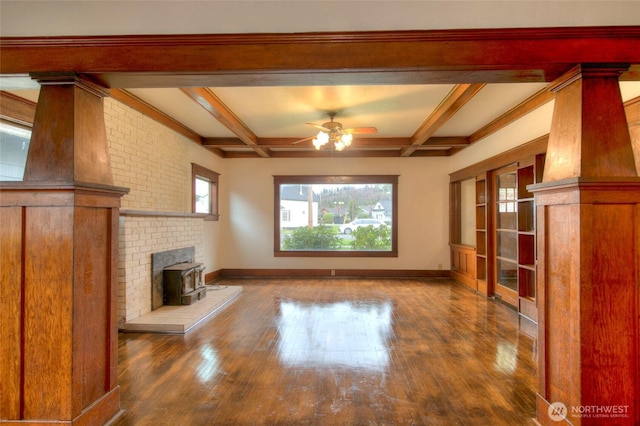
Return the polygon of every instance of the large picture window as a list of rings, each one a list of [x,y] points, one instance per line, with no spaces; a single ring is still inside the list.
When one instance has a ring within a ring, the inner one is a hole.
[[[356,176],[274,176],[274,256],[352,256],[397,257],[397,208],[398,176],[394,175]]]

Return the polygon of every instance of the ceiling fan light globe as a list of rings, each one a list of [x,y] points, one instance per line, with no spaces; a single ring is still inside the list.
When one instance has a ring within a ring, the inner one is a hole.
[[[351,145],[353,138],[352,134],[348,133],[346,133],[341,136],[341,142],[347,147]]]
[[[345,148],[345,144],[340,140],[339,140],[335,142],[335,148],[337,151],[341,151]]]
[[[329,134],[323,131],[320,131],[316,137],[315,141],[316,140],[317,140],[323,145],[329,142]]]
[[[316,150],[320,150],[324,143],[316,138],[315,137],[312,141],[313,144]]]

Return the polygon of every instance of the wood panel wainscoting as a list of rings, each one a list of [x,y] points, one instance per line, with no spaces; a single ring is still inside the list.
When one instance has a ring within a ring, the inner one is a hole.
[[[118,375],[124,412],[111,426],[138,425],[391,425],[534,425],[536,377],[536,337],[521,325],[516,311],[472,292],[451,279],[252,279],[222,279],[219,285],[243,285],[243,294],[214,316],[195,327],[186,335],[120,333]]]
[[[0,424],[49,425],[53,424],[82,425],[104,424],[120,412],[120,395],[117,379],[117,285],[118,239],[120,198],[129,190],[113,186],[108,154],[102,99],[105,94],[101,88],[72,74],[45,76],[39,98],[23,181],[0,184],[0,342]]]
[[[451,277],[463,283],[475,291],[477,290],[476,261],[476,247],[457,244],[450,244],[451,254]]]

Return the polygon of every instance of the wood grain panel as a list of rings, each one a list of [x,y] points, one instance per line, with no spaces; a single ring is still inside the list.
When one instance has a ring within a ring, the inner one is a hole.
[[[40,89],[38,102],[29,150],[25,166],[24,181],[54,181],[73,182],[73,143],[69,143],[73,140],[73,110],[69,111],[68,106],[73,104],[73,87],[45,86]]]
[[[73,377],[73,417],[78,416],[82,410],[102,396],[108,389],[107,375],[109,371],[107,364],[110,349],[109,334],[110,303],[111,291],[110,251],[109,239],[111,222],[108,209],[76,208],[74,214],[75,243],[73,249],[74,254],[73,333],[73,350],[74,354]]]
[[[579,335],[580,331],[579,304],[575,302],[580,296],[579,281],[580,273],[579,256],[570,256],[572,241],[579,241],[579,223],[574,222],[579,215],[579,208],[575,205],[563,205],[559,206],[548,206],[546,211],[547,221],[546,235],[554,235],[554,240],[546,245],[545,268],[547,278],[545,295],[547,304],[545,338],[547,361],[545,367],[548,390],[547,401],[560,401],[580,406],[580,363],[571,360],[579,360]],[[567,244],[554,244],[553,241],[563,241]]]
[[[475,262],[476,251],[474,247],[452,244],[450,245],[452,262],[451,269],[451,277],[459,281],[466,285],[473,290],[477,290],[476,277],[476,260]]]
[[[538,420],[543,424],[557,424],[549,421],[546,412],[549,403],[560,401],[569,407],[590,406],[626,406],[625,416],[616,419],[616,424],[635,425],[640,418],[640,409],[637,405],[639,392],[640,298],[639,272],[640,268],[640,199],[637,179],[629,182],[629,190],[612,187],[606,183],[575,184],[573,189],[559,182],[557,190],[536,191],[538,237],[539,341],[539,380]],[[601,419],[596,417],[580,419],[570,412],[567,419],[571,424],[594,425]]]
[[[73,398],[71,391],[72,348],[72,313],[73,291],[72,287],[73,259],[73,207],[45,208],[27,208],[25,220],[25,253],[29,253],[24,262],[25,273],[24,296],[25,300],[24,337],[24,402],[23,415],[25,419],[72,419],[69,401]]]
[[[559,79],[552,89],[557,91],[544,171],[544,181],[549,182],[576,177],[597,177],[614,176],[625,177],[638,176],[635,165],[624,108],[622,102],[618,79],[622,69],[601,67],[595,68],[581,66],[576,67]]]
[[[619,405],[632,407],[638,400],[636,385],[639,378],[636,361],[638,348],[634,344],[640,331],[637,327],[638,309],[636,302],[638,295],[638,271],[636,267],[640,247],[636,238],[638,223],[636,219],[636,206],[632,204],[622,205],[599,204],[584,206],[581,219],[583,232],[589,232],[597,238],[583,238],[581,261],[582,280],[580,309],[582,318],[581,337],[581,360],[582,404],[608,406]]]
[[[108,265],[110,284],[108,291],[108,309],[109,317],[107,320],[107,334],[108,348],[106,364],[108,369],[106,377],[107,381],[106,385],[108,390],[115,390],[118,385],[117,379],[118,323],[118,286],[119,232],[119,213],[117,208],[112,208],[108,210],[108,216],[110,223],[107,236],[109,244],[109,252]],[[113,415],[119,410],[119,396],[117,402],[117,409],[109,412]]]
[[[0,207],[0,261],[0,332],[0,419],[20,419],[21,382],[22,322],[23,318],[22,305],[22,242],[22,207]]]

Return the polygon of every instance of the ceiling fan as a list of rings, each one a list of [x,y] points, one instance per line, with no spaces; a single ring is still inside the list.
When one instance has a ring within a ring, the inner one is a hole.
[[[342,123],[334,121],[336,114],[335,112],[328,112],[327,114],[331,121],[326,122],[321,125],[314,123],[307,122],[306,124],[321,129],[317,135],[294,142],[292,143],[295,144],[311,139],[315,148],[319,150],[328,143],[333,143],[336,150],[341,151],[345,148],[351,145],[353,134],[372,134],[377,133],[377,129],[373,127],[343,128]]]

